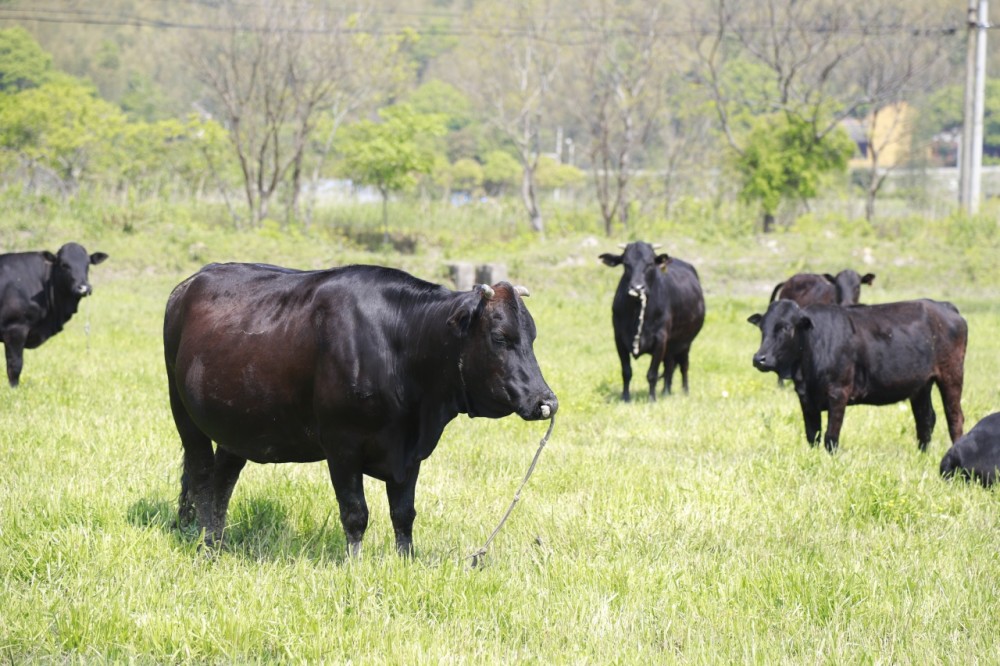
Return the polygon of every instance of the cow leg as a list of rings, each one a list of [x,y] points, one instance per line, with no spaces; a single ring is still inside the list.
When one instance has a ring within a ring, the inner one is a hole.
[[[824,440],[824,444],[827,451],[832,454],[836,451],[839,443],[839,435],[842,426],[848,400],[846,395],[842,395],[838,393],[830,396],[827,428]]]
[[[238,478],[247,461],[246,459],[229,452],[221,447],[217,447],[215,454],[214,475],[213,481],[214,491],[214,512],[212,518],[212,533],[217,534],[220,544],[223,537],[229,503]]]
[[[688,372],[689,368],[689,351],[687,350],[677,356],[677,362],[680,368],[682,379],[682,388],[685,395],[689,394]]]
[[[813,407],[810,401],[809,401],[800,394],[799,399],[804,421],[806,437],[810,447],[816,447],[819,443],[821,428],[821,411]]]
[[[206,545],[210,545],[214,542],[213,525],[213,514],[214,494],[212,486],[214,473],[215,459],[211,440],[194,423],[188,414],[177,392],[172,374],[168,370],[168,388],[171,410],[183,446],[183,469],[181,479],[181,490],[179,498],[178,524],[181,528],[194,522],[206,530]]]
[[[963,377],[961,368],[956,376],[940,378],[936,382],[940,393],[952,443],[956,441],[964,434],[964,415],[961,404],[961,398],[963,387]]]
[[[628,348],[619,343],[617,349],[621,366],[621,372],[623,384],[622,400],[625,402],[630,402],[630,385],[632,374],[630,356],[630,352]]]
[[[653,347],[651,363],[647,373],[647,379],[649,387],[649,397],[651,402],[656,402],[656,385],[659,379],[659,370],[661,365],[664,361],[664,357],[666,349],[666,342],[656,341]]]
[[[416,515],[415,506],[415,488],[419,470],[419,462],[409,472],[406,478],[401,482],[387,481],[386,486],[391,518],[395,534],[397,552],[404,556],[413,556],[412,533],[412,528]]]
[[[919,450],[925,453],[932,436],[936,421],[936,417],[933,407],[931,396],[932,382],[928,382],[928,384],[921,388],[910,400],[916,425]]]
[[[364,493],[362,473],[352,465],[332,459],[328,459],[329,470],[340,511],[340,517],[347,541],[349,557],[356,557],[360,555],[361,549],[361,542],[368,525],[369,513]]]
[[[667,354],[664,359],[663,365],[664,367],[664,383],[662,391],[662,395],[670,395],[672,392],[672,381],[676,366],[676,360],[672,355]]]
[[[8,328],[4,335],[3,340],[5,347],[6,367],[9,384],[12,387],[17,387],[19,383],[19,379],[23,366],[23,353],[25,346],[28,332],[27,328],[20,326]]]

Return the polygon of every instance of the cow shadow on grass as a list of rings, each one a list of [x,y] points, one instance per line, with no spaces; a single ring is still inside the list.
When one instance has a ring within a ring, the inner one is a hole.
[[[319,526],[312,524],[302,529],[293,524],[287,508],[280,503],[266,498],[251,497],[231,503],[222,552],[259,561],[293,560],[304,557],[319,562],[339,563],[346,560],[346,542],[335,511],[331,510]],[[138,528],[159,531],[170,537],[173,546],[179,549],[204,549],[201,532],[195,525],[179,526],[177,520],[177,503],[163,499],[142,498],[130,506],[127,513],[128,522]]]

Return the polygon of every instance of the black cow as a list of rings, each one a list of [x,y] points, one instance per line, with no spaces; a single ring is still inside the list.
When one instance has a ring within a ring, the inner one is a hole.
[[[936,420],[931,400],[932,385],[939,386],[952,442],[961,437],[964,423],[961,402],[968,325],[952,304],[924,299],[869,306],[848,306],[813,305],[801,308],[791,300],[780,299],[771,304],[764,315],[754,314],[747,320],[761,329],[762,343],[752,362],[761,371],[776,371],[780,377],[793,379],[803,413],[807,440],[813,445],[818,443],[822,411],[830,412],[824,443],[829,452],[836,449],[847,404],[883,405],[909,399],[913,408],[920,450],[926,451]]]
[[[78,243],[64,244],[56,254],[46,251],[12,253],[0,255],[0,335],[5,347],[7,376],[11,388],[18,385],[23,366],[23,352],[25,348],[34,349],[59,332],[77,311],[80,299],[91,294],[93,290],[88,279],[89,266],[99,264],[109,256],[102,252],[90,254]]]
[[[772,292],[770,302],[781,299],[793,300],[801,307],[814,304],[852,305],[860,303],[860,288],[862,284],[871,285],[876,276],[870,272],[862,276],[852,269],[844,269],[836,275],[826,274],[800,273],[777,285]]]
[[[394,269],[374,266],[350,266],[316,272],[250,264],[211,264],[177,286],[167,300],[164,327],[164,346],[171,408],[184,450],[179,512],[182,524],[196,518],[208,544],[221,543],[229,499],[246,460],[262,463],[327,461],[350,554],[358,555],[369,516],[361,476],[366,475],[385,481],[398,552],[411,554],[415,488],[421,462],[432,453],[446,425],[460,413],[497,419],[515,412],[526,421],[551,418],[558,409],[557,399],[544,380],[533,352],[536,327],[521,298],[528,292],[504,282],[457,293]]]
[[[608,266],[624,265],[624,271],[613,300],[612,319],[616,345],[622,369],[624,402],[630,401],[630,382],[632,375],[630,356],[637,358],[642,354],[651,354],[651,362],[647,375],[650,400],[655,400],[660,363],[664,366],[664,394],[670,394],[675,367],[680,366],[684,393],[688,392],[689,349],[704,323],[705,303],[696,269],[684,261],[654,252],[657,247],[644,242],[634,242],[625,246],[622,255],[601,254],[599,258]]]
[[[974,479],[988,487],[996,481],[1000,463],[1000,413],[994,413],[982,419],[947,451],[940,464],[940,474],[947,479],[957,473],[967,479]]]

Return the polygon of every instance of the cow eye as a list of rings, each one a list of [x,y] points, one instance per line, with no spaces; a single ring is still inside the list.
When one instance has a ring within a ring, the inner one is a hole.
[[[506,337],[501,333],[497,332],[492,334],[492,338],[493,342],[499,345],[506,345],[508,341]]]

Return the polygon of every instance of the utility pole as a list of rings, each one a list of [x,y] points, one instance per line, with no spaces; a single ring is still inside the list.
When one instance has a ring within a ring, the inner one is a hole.
[[[960,164],[959,200],[962,210],[969,214],[977,214],[981,198],[981,178],[985,84],[986,45],[988,22],[988,0],[969,0],[968,17],[967,63],[962,138],[959,158]]]

